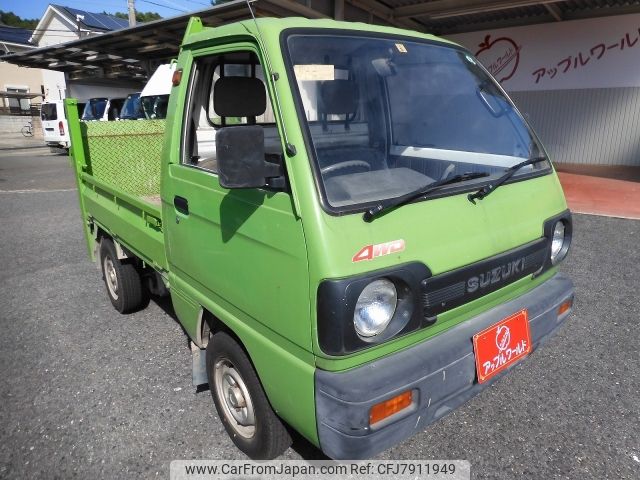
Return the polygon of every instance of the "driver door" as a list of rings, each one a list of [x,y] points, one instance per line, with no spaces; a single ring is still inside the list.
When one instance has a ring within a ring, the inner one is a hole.
[[[175,280],[171,282],[172,289],[194,290],[211,304],[231,312],[250,323],[257,322],[308,350],[310,345],[309,316],[309,291],[307,255],[301,219],[295,214],[290,189],[247,188],[231,190],[223,188],[219,182],[216,157],[216,131],[223,126],[259,125],[264,129],[266,150],[271,159],[282,158],[282,144],[268,96],[265,113],[256,117],[222,117],[216,113],[214,98],[217,79],[224,77],[232,78],[249,77],[264,79],[257,50],[248,47],[239,49],[221,48],[194,56],[189,77],[189,91],[185,106],[182,144],[169,167],[163,194],[163,210],[169,266]],[[240,90],[237,97],[225,101],[246,102]]]

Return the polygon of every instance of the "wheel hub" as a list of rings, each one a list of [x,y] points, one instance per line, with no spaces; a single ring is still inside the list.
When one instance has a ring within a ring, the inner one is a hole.
[[[242,377],[231,361],[225,359],[217,362],[215,366],[215,387],[216,395],[222,408],[223,413],[227,422],[239,436],[250,438],[255,434],[255,413],[254,406],[246,385]]]
[[[230,404],[234,409],[238,409],[246,407],[246,403],[243,395],[239,387],[235,386],[231,386],[228,390],[228,395],[227,397]]]
[[[105,257],[103,265],[104,269],[105,280],[109,291],[112,297],[116,300],[118,299],[118,283],[117,276],[114,264],[111,258],[109,256]]]

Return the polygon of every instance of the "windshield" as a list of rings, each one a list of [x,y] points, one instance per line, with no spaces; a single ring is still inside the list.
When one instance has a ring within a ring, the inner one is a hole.
[[[135,93],[128,96],[124,104],[120,113],[120,119],[136,119],[145,118],[144,111],[143,113],[140,97],[140,93]]]
[[[291,34],[286,41],[322,184],[328,203],[335,208],[367,204],[403,195],[432,182],[468,172],[486,172],[494,176],[507,168],[542,152],[528,126],[494,81],[469,53],[456,47],[413,40],[337,35]],[[517,176],[548,168],[548,161],[521,169]]]
[[[84,120],[98,120],[102,119],[107,103],[107,98],[95,98],[90,100],[86,103],[81,119]]]
[[[147,96],[141,97],[142,108],[146,117],[150,119],[162,119],[166,118],[168,105],[169,95],[155,95],[151,96]]]

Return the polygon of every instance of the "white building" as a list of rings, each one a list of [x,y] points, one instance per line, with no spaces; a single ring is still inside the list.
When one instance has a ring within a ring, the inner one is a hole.
[[[614,166],[640,166],[640,30],[640,14],[630,14],[488,30],[447,36],[452,40],[462,44],[472,51],[485,66],[500,82],[532,124],[555,161],[560,164]]]
[[[31,99],[41,95],[42,75],[42,70],[22,67],[1,61],[3,55],[27,52],[35,48],[33,45],[29,44],[29,39],[32,33],[30,30],[2,25],[0,26],[0,113],[17,115],[30,113]]]
[[[54,4],[50,4],[38,24],[30,40],[31,44],[37,47],[49,46],[97,35],[127,27],[129,21],[105,14],[89,12]],[[47,100],[59,100],[71,95],[80,98],[89,98],[94,95],[93,90],[95,90],[93,85],[72,84],[66,80],[64,72],[49,70],[43,70],[43,77],[44,93]],[[125,94],[129,89],[124,89],[120,94]],[[104,89],[100,95],[107,95]]]

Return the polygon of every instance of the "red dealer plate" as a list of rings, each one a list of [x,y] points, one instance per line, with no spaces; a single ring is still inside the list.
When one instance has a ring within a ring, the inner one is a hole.
[[[483,383],[508,367],[514,364],[531,352],[531,341],[527,310],[522,310],[474,335],[473,340],[476,362],[476,367],[479,383]]]

